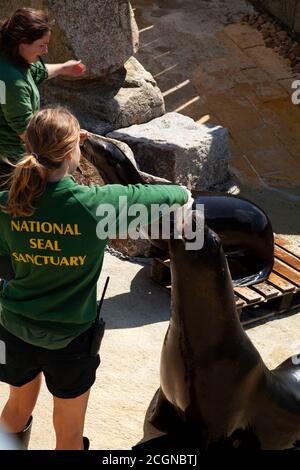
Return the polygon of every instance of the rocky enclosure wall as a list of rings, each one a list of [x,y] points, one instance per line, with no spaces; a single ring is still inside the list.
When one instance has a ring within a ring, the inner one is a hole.
[[[251,2],[253,5],[270,13],[278,19],[292,31],[296,33],[297,36],[300,40],[300,0],[252,0]]]

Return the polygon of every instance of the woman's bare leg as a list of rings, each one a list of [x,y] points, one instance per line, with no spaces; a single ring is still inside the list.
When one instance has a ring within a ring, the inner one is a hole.
[[[10,386],[10,392],[8,400],[2,411],[0,422],[11,432],[15,433],[20,432],[24,429],[33,411],[39,394],[42,377],[41,372],[35,379],[21,387]]]
[[[56,434],[56,450],[83,450],[83,434],[85,417],[90,391],[89,389],[88,391],[76,398],[72,399],[61,399],[53,396],[54,403],[53,416],[53,421]]]

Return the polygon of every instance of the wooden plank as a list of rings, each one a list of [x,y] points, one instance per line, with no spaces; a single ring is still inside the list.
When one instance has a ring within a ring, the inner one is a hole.
[[[274,238],[275,244],[279,246],[294,255],[300,258],[300,248],[299,248],[291,243],[288,239],[286,239],[280,235],[274,234]]]
[[[279,308],[279,312],[282,313],[287,311],[291,308],[295,294],[291,293],[290,293],[281,297],[280,307]]]
[[[265,282],[261,282],[261,283],[251,286],[252,288],[260,294],[262,294],[266,299],[270,299],[275,298],[283,294],[282,293],[282,292],[270,284],[269,284]]]
[[[276,312],[271,312],[269,313],[261,315],[263,316],[258,316],[251,319],[243,320],[242,318],[241,323],[244,326],[248,326],[248,325],[257,323],[268,318],[275,316],[278,313]]]
[[[234,291],[240,297],[246,301],[248,305],[260,302],[264,300],[264,297],[263,297],[256,292],[250,288],[246,287],[236,287],[235,286]]]
[[[293,283],[298,287],[300,287],[300,273],[284,263],[283,262],[276,259],[274,263],[274,265],[273,269],[275,273],[279,274],[283,277],[284,277],[288,280]]]
[[[288,252],[281,248],[277,246],[275,246],[274,249],[274,253],[276,257],[277,258],[284,262],[293,268],[299,271],[300,271],[300,259],[294,256]]]
[[[237,311],[242,316],[241,320],[243,325],[250,325],[273,316],[289,310],[293,307],[295,296],[300,289],[300,249],[294,246],[286,238],[274,234],[275,240],[274,252],[275,258],[273,270],[266,281],[249,287],[238,287],[234,288],[235,300]],[[168,290],[171,294],[171,288],[166,285],[171,281],[166,272],[170,271],[170,260],[162,260],[156,259],[154,263],[156,269],[154,269],[156,276]]]
[[[246,302],[241,298],[237,295],[235,295],[236,307],[241,308],[242,308],[247,305],[247,302]]]
[[[284,293],[293,292],[297,289],[295,285],[291,284],[290,282],[278,275],[273,272],[272,271],[268,278],[267,282],[271,284],[276,288]]]

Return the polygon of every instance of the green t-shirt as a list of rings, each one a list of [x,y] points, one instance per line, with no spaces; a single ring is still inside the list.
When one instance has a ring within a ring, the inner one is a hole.
[[[31,118],[40,109],[40,96],[37,86],[44,80],[48,78],[48,74],[45,65],[40,61],[32,65],[26,70],[11,63],[5,55],[0,54],[0,88],[1,92],[0,97],[0,156],[3,155],[7,157],[12,161],[16,161],[24,155],[25,148],[19,136],[26,130],[27,125]]]
[[[0,255],[11,254],[16,277],[0,292],[1,310],[1,324],[11,333],[29,343],[50,349],[64,348],[70,341],[88,329],[96,316],[96,285],[102,266],[107,239],[102,240],[97,237],[96,230],[97,224],[108,215],[99,213],[99,205],[110,204],[116,209],[116,220],[119,225],[124,218],[133,223],[137,216],[126,211],[133,204],[143,204],[148,208],[153,204],[182,205],[187,202],[187,192],[182,187],[174,185],[112,185],[87,187],[79,185],[69,176],[56,183],[49,183],[43,196],[36,201],[36,210],[33,216],[22,218],[12,218],[4,212],[0,210]],[[7,192],[0,192],[0,204],[6,204]],[[120,196],[124,197],[120,206]]]

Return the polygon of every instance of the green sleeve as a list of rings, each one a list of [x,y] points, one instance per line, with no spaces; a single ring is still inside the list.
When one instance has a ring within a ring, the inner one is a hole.
[[[188,194],[186,190],[178,185],[143,185],[141,184],[125,186],[116,184],[117,185],[95,186],[91,188],[93,195],[90,194],[89,201],[86,201],[91,213],[95,216],[97,221],[106,218],[108,225],[116,223],[116,230],[117,234],[124,231],[124,227],[128,227],[132,221],[139,217],[142,222],[141,225],[146,225],[157,220],[163,215],[170,211],[170,207],[176,204],[180,206],[184,205],[188,199]],[[114,208],[114,213],[109,219],[105,212],[105,206]],[[153,211],[153,205],[157,205],[161,206],[160,213]],[[139,211],[138,205],[142,205],[142,212],[135,212],[135,209]],[[130,208],[134,209],[131,213]],[[133,204],[136,207],[132,208]]]
[[[9,126],[19,135],[23,134],[25,132],[27,125],[31,118],[33,114],[31,99],[31,94],[30,85],[25,82],[27,81],[20,79],[15,79],[6,84],[6,103],[2,105],[3,114]]]
[[[110,203],[115,207],[118,217],[120,206],[120,197],[126,198],[128,208],[134,204],[141,204],[150,209],[152,204],[165,204],[169,206],[176,204],[182,205],[186,203],[188,199],[188,193],[184,188],[178,185],[160,185],[140,184],[124,186],[117,184],[112,184],[104,186],[93,186],[94,194],[94,204],[98,205],[102,203]]]
[[[138,184],[136,185],[131,185],[125,186],[125,193],[123,185],[112,185],[116,187],[112,190],[117,192],[118,197],[125,195],[128,199],[128,207],[134,204],[141,204],[150,209],[151,205],[155,204],[171,206],[175,204],[182,205],[186,203],[188,199],[187,191],[182,187],[178,185],[162,185]]]
[[[34,81],[37,84],[35,85],[40,85],[44,80],[48,79],[48,74],[47,69],[43,61],[41,60],[36,63],[31,65],[30,71]]]

